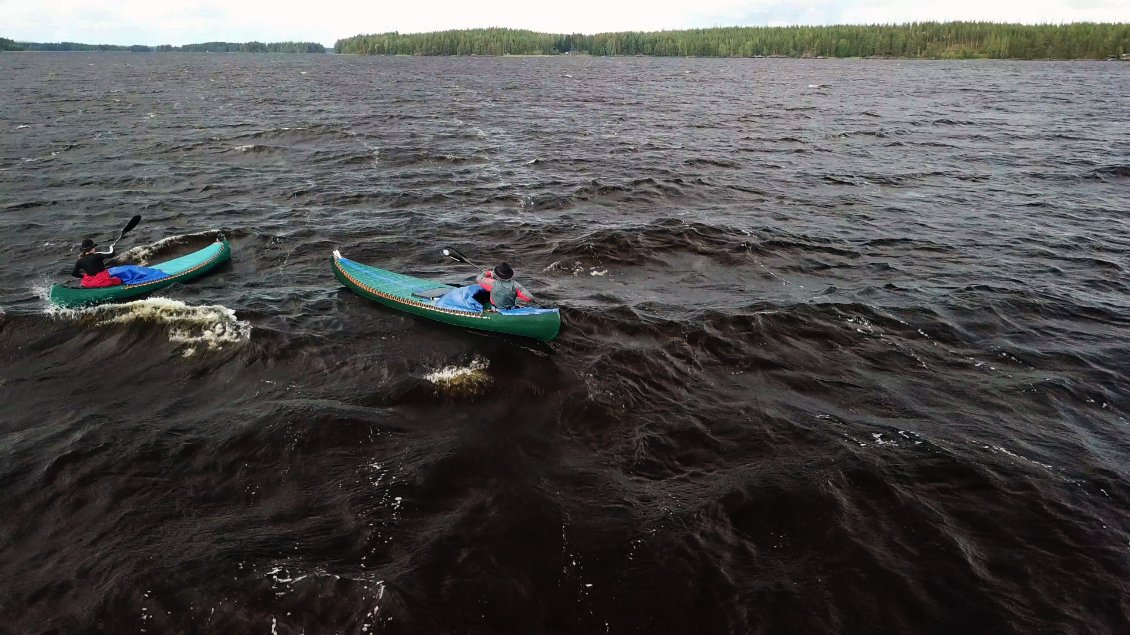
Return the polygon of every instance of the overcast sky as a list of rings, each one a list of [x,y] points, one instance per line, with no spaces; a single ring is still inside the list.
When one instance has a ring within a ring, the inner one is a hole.
[[[1033,23],[1056,23],[1081,21],[1130,22],[1130,0],[865,0],[406,0],[194,0],[0,0],[0,36],[21,41],[68,41],[111,44],[183,44],[210,41],[314,41],[330,46],[338,39],[358,34],[392,31],[411,32],[495,26],[561,33],[675,29],[720,26],[774,26],[796,24],[893,23],[912,21],[982,20]]]

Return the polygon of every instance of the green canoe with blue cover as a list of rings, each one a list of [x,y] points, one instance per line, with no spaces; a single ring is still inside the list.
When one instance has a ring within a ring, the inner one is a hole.
[[[455,309],[437,305],[441,300],[441,295],[454,288],[442,282],[413,277],[362,264],[343,257],[338,251],[334,251],[332,261],[333,274],[344,286],[364,297],[391,308],[455,326],[522,336],[548,341],[556,337],[560,329],[560,313],[558,308],[536,308],[526,307],[508,310],[496,310],[492,308],[476,311]]]
[[[207,247],[175,259],[151,265],[148,267],[166,273],[167,277],[137,284],[126,284],[108,287],[92,288],[75,287],[56,284],[52,286],[50,293],[51,302],[57,305],[70,308],[94,305],[108,302],[135,298],[167,287],[173,284],[190,281],[204,275],[226,262],[230,260],[230,243],[225,239],[220,239]]]

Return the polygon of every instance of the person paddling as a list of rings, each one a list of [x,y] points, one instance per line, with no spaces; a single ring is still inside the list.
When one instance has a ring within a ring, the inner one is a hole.
[[[91,238],[83,239],[80,249],[80,257],[70,274],[74,277],[82,279],[81,286],[87,288],[95,288],[122,285],[122,279],[111,276],[105,265],[106,260],[113,255],[113,245],[108,252],[97,252],[95,243]]]
[[[476,282],[490,293],[490,303],[497,309],[511,309],[517,307],[519,301],[533,303],[535,298],[521,285],[512,279],[514,274],[512,267],[504,261],[492,270],[486,271],[479,275]]]

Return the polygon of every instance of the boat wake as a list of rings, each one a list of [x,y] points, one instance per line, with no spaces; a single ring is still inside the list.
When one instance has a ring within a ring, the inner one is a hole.
[[[180,353],[186,357],[193,355],[200,349],[217,350],[226,346],[242,344],[250,340],[252,328],[250,323],[237,318],[235,311],[221,305],[193,305],[159,296],[126,303],[102,305],[76,309],[65,309],[50,304],[46,313],[53,318],[91,322],[98,326],[126,324],[155,324],[165,328],[170,342],[184,346]]]
[[[210,241],[216,239],[217,231],[206,231],[196,233],[177,235],[166,237],[147,245],[136,246],[122,253],[116,260],[143,266],[149,265],[154,257],[165,252],[172,247],[185,245],[206,240]]]

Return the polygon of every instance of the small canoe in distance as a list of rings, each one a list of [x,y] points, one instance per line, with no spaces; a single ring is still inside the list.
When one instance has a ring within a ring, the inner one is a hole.
[[[333,252],[332,271],[341,284],[362,296],[391,308],[448,324],[473,329],[517,335],[547,341],[556,337],[560,329],[560,309],[526,308],[510,311],[489,309],[481,311],[464,311],[436,306],[437,299],[433,291],[448,285],[442,282],[418,278],[362,264],[343,257],[338,251]]]
[[[202,276],[230,260],[230,243],[225,239],[221,239],[204,248],[181,257],[148,266],[168,274],[165,278],[137,284],[126,284],[109,287],[93,288],[74,287],[55,284],[51,287],[50,296],[51,302],[57,305],[70,308],[93,305],[109,302],[134,298],[162,289],[177,283],[186,282]]]

